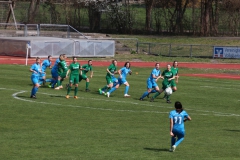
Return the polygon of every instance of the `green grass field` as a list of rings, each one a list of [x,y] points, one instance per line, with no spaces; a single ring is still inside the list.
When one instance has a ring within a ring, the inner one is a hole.
[[[37,99],[30,99],[31,85],[29,67],[18,65],[0,65],[0,93],[1,101],[0,105],[1,109],[0,116],[0,141],[1,147],[0,151],[1,159],[5,160],[16,159],[20,160],[35,159],[61,159],[68,160],[91,159],[121,159],[123,160],[130,159],[219,159],[226,160],[239,159],[240,155],[239,145],[240,127],[239,123],[240,117],[240,99],[239,95],[240,91],[239,81],[223,79],[212,79],[181,76],[177,85],[178,89],[171,97],[171,102],[180,101],[183,103],[184,107],[191,117],[193,121],[185,123],[186,133],[185,140],[181,143],[174,153],[168,152],[170,146],[169,123],[168,115],[169,111],[173,110],[173,104],[168,104],[163,100],[161,95],[153,102],[149,102],[148,98],[143,101],[138,101],[139,98],[146,89],[146,80],[149,75],[152,68],[132,68],[133,73],[138,72],[138,75],[134,74],[127,78],[130,85],[129,93],[132,98],[123,98],[124,86],[122,86],[112,94],[110,98],[98,94],[97,89],[105,85],[105,79],[106,67],[94,67],[94,76],[90,83],[91,92],[85,93],[85,81],[81,82],[78,93],[79,99],[65,99],[66,89],[59,90],[55,90],[42,86],[37,93]],[[180,73],[192,73],[194,69],[180,69]],[[67,80],[62,83],[67,84]],[[72,91],[69,95],[74,95]],[[201,72],[200,69],[195,71]]]

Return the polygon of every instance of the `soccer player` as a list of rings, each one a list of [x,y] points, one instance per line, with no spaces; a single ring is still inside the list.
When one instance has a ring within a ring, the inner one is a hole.
[[[87,74],[88,71],[91,71],[90,76],[91,79],[93,76],[92,61],[93,60],[89,60],[88,63],[88,64],[83,65],[81,71],[82,69],[82,74],[79,75],[79,81],[80,83],[82,79],[85,80],[86,80],[86,87],[85,91],[88,92],[90,91],[88,87],[89,87],[89,83],[90,81],[86,74]]]
[[[159,70],[160,65],[161,64],[157,63],[156,62],[155,67],[152,71],[148,79],[147,80],[147,91],[143,93],[144,94],[140,97],[139,101],[140,99],[141,101],[147,96],[151,93],[159,92],[159,88],[157,82],[160,77],[161,77],[161,73],[160,68]]]
[[[177,101],[175,103],[175,110],[173,110],[169,113],[170,123],[170,127],[171,143],[171,147],[169,151],[172,152],[174,152],[177,146],[184,140],[185,132],[184,122],[188,121],[187,120],[191,121],[191,118],[185,110],[184,112],[181,102]],[[176,140],[177,138],[177,142]]]
[[[123,84],[125,85],[125,88],[124,97],[130,97],[130,95],[128,95],[129,86],[130,86],[126,79],[127,75],[130,74],[131,76],[132,71],[130,69],[130,62],[126,62],[124,65],[124,67],[119,70],[118,71],[119,75],[118,79],[118,83],[114,86],[112,87],[110,91],[106,93],[107,97],[109,97],[112,92],[113,92]]]
[[[36,100],[36,94],[40,85],[39,86],[38,80],[39,82],[39,76],[42,72],[41,71],[40,60],[41,60],[38,56],[36,59],[36,62],[31,66],[30,71],[31,73],[32,71],[31,80],[33,84],[33,88],[32,89],[30,98],[35,98]]]
[[[175,61],[174,60],[173,65],[171,68],[171,72],[172,70],[174,77],[175,75],[175,79],[174,78],[171,82],[171,87],[173,92],[177,91],[176,83],[178,83],[179,74],[178,76],[178,70],[177,65],[178,67],[178,63],[179,62]],[[167,97],[166,93],[163,98],[165,99]],[[176,81],[174,80],[176,79]]]
[[[58,90],[62,88],[63,88],[62,83],[62,81],[66,78],[67,78],[66,76],[68,69],[65,59],[66,59],[66,56],[64,55],[63,54],[60,58],[60,62],[58,64],[58,76],[57,87],[54,89]]]
[[[39,83],[41,86],[42,83],[45,84],[45,82],[51,82],[51,79],[46,79],[46,72],[45,72],[48,67],[51,69],[51,65],[52,57],[53,56],[49,55],[47,60],[46,58],[41,64],[42,75],[41,73],[40,76],[39,81],[40,79]]]
[[[79,76],[79,71],[81,67],[79,63],[77,62],[77,58],[75,57],[73,57],[73,61],[70,65],[66,75],[67,78],[69,74],[69,72],[70,72],[69,85],[67,89],[67,94],[66,96],[67,100],[69,98],[69,94],[71,90],[72,85],[74,84],[75,86],[74,94],[74,98],[76,99],[78,98],[77,95],[78,90]]]
[[[48,87],[51,88],[49,87],[54,88],[55,84],[57,83],[58,77],[58,64],[60,61],[60,57],[64,56],[61,54],[57,60],[56,58],[56,60],[53,67],[52,66],[51,72],[52,78],[51,82]]]
[[[107,68],[107,72],[106,77],[107,85],[102,88],[99,89],[99,93],[101,94],[105,92],[106,89],[111,89],[113,87],[113,83],[117,80],[114,76],[115,73],[116,75],[117,71],[117,60],[112,60],[112,64]]]
[[[163,78],[162,84],[162,88],[157,92],[155,94],[151,99],[150,101],[153,102],[155,98],[161,94],[165,89],[171,86],[171,82],[174,78],[175,80],[175,76],[174,76],[172,71],[171,70],[171,66],[169,63],[167,66],[167,69],[163,71],[163,72],[160,77],[162,80]],[[171,103],[170,99],[170,95],[168,95],[166,96],[167,102],[167,103]]]

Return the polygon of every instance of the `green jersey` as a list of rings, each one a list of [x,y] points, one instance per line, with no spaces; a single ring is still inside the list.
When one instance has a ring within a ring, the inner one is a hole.
[[[60,61],[58,64],[58,73],[61,73],[59,74],[67,72],[68,68],[66,63],[63,59],[63,61]]]
[[[171,71],[172,71],[174,76],[176,76],[178,73],[178,68],[171,67]]]
[[[76,63],[71,63],[69,67],[70,71],[71,71],[71,75],[79,75],[80,64],[78,62]]]
[[[82,74],[86,74],[88,71],[92,71],[92,66],[87,64],[83,65],[82,67],[83,71],[82,69]]]
[[[108,68],[109,71],[113,74],[114,74],[115,71],[117,71],[117,67],[113,64],[111,64]],[[113,76],[111,75],[110,75],[107,71],[107,75],[105,76],[110,77]]]
[[[162,74],[162,75],[164,78],[164,80],[167,80],[173,77],[174,75],[174,73],[172,71],[164,70]]]

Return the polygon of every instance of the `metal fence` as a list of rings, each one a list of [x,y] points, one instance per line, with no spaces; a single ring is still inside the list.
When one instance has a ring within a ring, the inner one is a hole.
[[[183,57],[213,57],[213,46],[211,45],[200,45],[186,44],[188,45],[182,44],[172,44],[154,43],[146,43],[138,42],[137,45],[137,53],[153,54],[155,55],[164,56]]]

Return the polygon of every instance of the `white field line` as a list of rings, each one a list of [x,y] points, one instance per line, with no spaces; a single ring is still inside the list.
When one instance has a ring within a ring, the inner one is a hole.
[[[58,106],[65,106],[77,108],[81,108],[97,110],[108,111],[127,112],[138,113],[136,112],[149,113],[164,114],[168,114],[169,112],[150,111],[145,110],[145,111],[127,110],[113,109],[109,108],[109,109],[104,108],[88,107],[72,105],[63,105],[54,103],[42,102],[38,102],[31,99],[31,100],[26,99],[18,97],[18,94],[24,93],[28,91],[12,89],[0,88],[0,89],[5,90],[19,91],[13,94],[12,95],[15,99],[27,102],[44,104],[48,104]],[[196,114],[196,115],[211,116],[211,115],[216,116],[236,117],[240,117],[240,115],[238,114],[227,113],[223,113],[219,112],[202,110],[187,109],[185,110],[190,110],[198,112],[203,112],[201,113],[191,113],[191,115]],[[129,102],[112,100],[106,99],[106,100],[94,98],[80,97],[83,99],[89,99],[99,101],[104,101],[120,103],[129,103],[134,105],[143,106],[148,106],[166,108],[172,108],[174,107],[169,107],[150,105],[133,102]],[[65,97],[61,95],[52,94],[42,93],[39,92],[40,94],[60,96]]]

